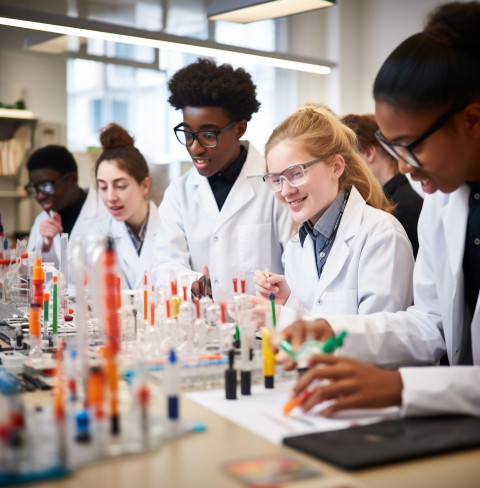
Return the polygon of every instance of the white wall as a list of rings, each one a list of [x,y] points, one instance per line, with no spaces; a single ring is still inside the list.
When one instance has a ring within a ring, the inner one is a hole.
[[[328,76],[302,74],[298,75],[297,90],[297,101],[299,105],[308,102],[324,103],[338,114],[372,112],[374,108],[372,93],[373,82],[380,67],[387,56],[397,45],[409,36],[421,30],[428,11],[445,1],[437,0],[338,0],[337,6],[293,16],[288,19],[288,25],[291,30],[289,46],[293,53],[319,59],[325,59],[336,62],[338,66]]]

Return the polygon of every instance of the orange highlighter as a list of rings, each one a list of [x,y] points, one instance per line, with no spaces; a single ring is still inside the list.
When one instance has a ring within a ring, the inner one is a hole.
[[[313,390],[308,390],[305,392],[300,396],[296,396],[289,399],[285,404],[283,408],[283,414],[286,416],[296,407],[301,405],[310,398],[310,396],[317,390],[315,389],[311,389]]]

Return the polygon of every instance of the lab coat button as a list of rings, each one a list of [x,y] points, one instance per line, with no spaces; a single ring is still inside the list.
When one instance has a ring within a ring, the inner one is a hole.
[[[317,302],[319,305],[322,303],[322,298],[319,298]]]
[[[219,236],[214,236],[213,240],[216,242],[216,240],[217,242],[219,238],[217,237]]]
[[[218,285],[219,284],[219,280],[217,279],[218,280],[214,280],[214,284]]]
[[[480,246],[480,240],[479,238],[475,238],[474,240],[474,244],[478,246],[479,244]]]

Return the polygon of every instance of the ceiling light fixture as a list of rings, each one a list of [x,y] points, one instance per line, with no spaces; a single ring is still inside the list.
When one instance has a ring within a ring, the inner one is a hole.
[[[242,23],[248,23],[261,20],[287,16],[313,10],[331,6],[335,4],[335,0],[259,0],[218,0],[207,6],[207,13],[208,19],[214,21],[219,20]]]
[[[178,36],[92,20],[9,7],[0,7],[0,25],[10,26],[60,34],[89,38],[93,38],[122,43],[147,46],[160,49],[165,49],[203,56],[221,57],[227,55],[231,63],[240,63],[251,62],[269,66],[318,74],[329,74],[335,63],[290,55],[256,50]]]

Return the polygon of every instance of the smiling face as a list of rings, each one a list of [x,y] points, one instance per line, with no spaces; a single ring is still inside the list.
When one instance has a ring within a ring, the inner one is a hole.
[[[105,160],[100,163],[97,172],[97,178],[98,192],[102,200],[114,218],[118,221],[124,221],[130,225],[134,230],[138,230],[146,217],[148,211],[148,207],[145,197],[147,195],[150,185],[150,178],[145,178],[140,184],[129,174],[118,167],[117,160]]]
[[[479,104],[471,104],[465,109],[454,115],[449,123],[440,128],[428,137],[414,149],[415,155],[422,165],[421,169],[414,167],[405,162],[401,157],[398,161],[400,171],[405,174],[410,173],[413,180],[420,181],[423,191],[430,194],[438,190],[447,193],[455,191],[466,181],[480,181],[480,108],[472,107]],[[382,134],[388,139],[393,142],[411,143],[420,136],[446,111],[445,107],[426,113],[416,114],[395,108],[384,102],[376,102],[376,116]]]
[[[79,196],[80,189],[77,184],[77,175],[74,173],[71,174],[60,180],[54,184],[55,195],[47,195],[41,192],[37,193],[36,199],[45,211],[59,211],[73,204]],[[64,175],[57,170],[50,168],[42,168],[29,171],[29,182],[35,185],[41,183],[48,181],[53,182]]]
[[[308,175],[306,182],[297,187],[292,187],[283,179],[282,190],[274,194],[290,213],[294,221],[300,223],[310,220],[313,225],[315,224],[338,195],[339,187],[339,179],[344,169],[344,162],[340,156],[336,156],[333,161],[316,164],[307,169]],[[304,150],[290,140],[283,140],[276,145],[266,154],[268,173],[279,173],[292,165],[305,163],[314,160],[316,156]]]
[[[246,128],[246,121],[242,120],[235,124],[232,128],[225,131],[218,135],[218,145],[214,148],[203,148],[196,139],[192,145],[187,149],[198,172],[203,176],[209,177],[226,168],[240,155],[240,147],[239,140],[245,132]],[[183,108],[183,129],[192,131],[207,130],[221,130],[233,121],[222,107],[193,107],[187,106]]]

